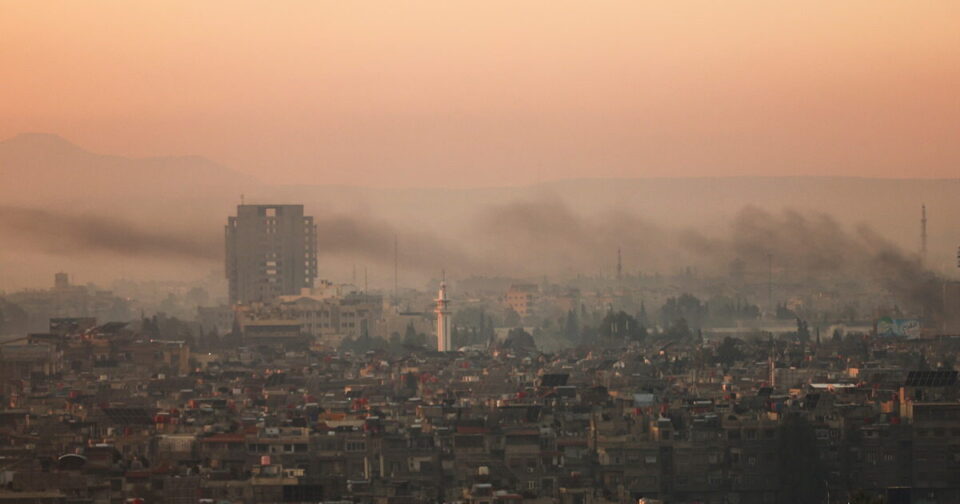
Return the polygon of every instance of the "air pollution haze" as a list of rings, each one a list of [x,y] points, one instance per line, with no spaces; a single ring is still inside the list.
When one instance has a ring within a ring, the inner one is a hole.
[[[447,268],[460,278],[472,275],[502,275],[528,279],[546,275],[564,279],[581,274],[612,273],[614,253],[619,250],[628,258],[629,272],[668,273],[692,266],[709,275],[725,275],[733,261],[742,261],[756,273],[775,262],[779,278],[806,283],[848,281],[859,277],[881,286],[907,306],[936,306],[939,286],[938,276],[921,265],[918,255],[905,252],[864,224],[848,230],[829,215],[786,209],[776,214],[753,206],[745,206],[725,225],[710,229],[680,228],[650,221],[626,210],[611,208],[595,215],[580,215],[558,197],[541,197],[475,208],[475,214],[453,229],[434,232],[415,226],[397,224],[369,215],[327,215],[317,218],[319,262],[326,272],[345,278],[348,266],[371,265],[378,273],[380,286],[385,286],[394,260],[394,239],[403,244],[395,252],[408,280],[423,281],[436,276],[438,268]],[[42,209],[0,206],[0,235],[6,242],[19,244],[20,253],[38,252],[62,256],[143,258],[164,260],[178,266],[204,264],[214,269],[222,259],[222,246],[216,228],[159,230],[155,227],[103,216],[56,214]]]
[[[752,4],[608,2],[600,6],[569,2],[416,2],[373,6],[338,2],[304,2],[280,10],[246,2],[67,2],[55,8],[17,1],[5,2],[0,22],[6,89],[0,102],[0,195],[3,202],[0,290],[42,286],[61,268],[102,283],[121,277],[203,276],[222,269],[224,221],[242,199],[258,203],[303,203],[319,225],[320,277],[344,280],[357,265],[371,268],[373,286],[392,284],[393,242],[397,238],[402,280],[416,286],[445,268],[452,277],[487,273],[530,277],[609,273],[619,248],[630,271],[669,272],[692,266],[704,272],[722,272],[737,258],[759,271],[771,255],[779,274],[821,278],[865,269],[889,279],[916,266],[920,204],[930,209],[929,251],[922,265],[951,278],[957,236],[947,216],[960,214],[954,169],[960,162],[954,131],[960,130],[960,11],[951,2],[882,3],[859,1],[807,3],[803,8]]]
[[[0,234],[7,243],[24,246],[24,252],[40,252],[64,256],[117,255],[127,257],[162,258],[186,261],[215,261],[221,257],[216,251],[219,244],[212,236],[198,234],[193,236],[181,231],[160,232],[145,226],[139,226],[119,219],[100,216],[57,213],[35,208],[0,206]]]
[[[960,1],[578,0],[134,0],[0,0],[0,444],[4,445],[0,502],[229,502],[575,502],[960,503],[956,420],[960,418],[960,228]]]

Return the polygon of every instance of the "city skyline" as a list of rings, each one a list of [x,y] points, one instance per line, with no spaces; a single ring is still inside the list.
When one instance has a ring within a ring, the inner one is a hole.
[[[201,0],[0,0],[0,466],[0,504],[958,504],[960,496],[960,1],[560,0]]]

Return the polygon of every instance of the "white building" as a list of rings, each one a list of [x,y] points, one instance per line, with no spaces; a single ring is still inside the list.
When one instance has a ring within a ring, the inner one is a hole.
[[[453,350],[451,340],[451,313],[449,309],[449,301],[446,294],[446,285],[445,281],[441,281],[440,287],[436,304],[435,312],[437,316],[437,350],[440,352],[445,352]]]

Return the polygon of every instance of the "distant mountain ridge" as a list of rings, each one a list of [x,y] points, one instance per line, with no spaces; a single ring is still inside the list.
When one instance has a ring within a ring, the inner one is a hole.
[[[171,156],[135,158],[93,153],[57,135],[40,133],[25,133],[0,142],[0,194],[7,203],[22,204],[39,201],[52,205],[72,204],[94,198],[110,201],[121,195],[148,193],[176,200],[188,199],[206,194],[214,196],[224,192],[232,194],[244,187],[253,187],[260,184],[257,180],[199,156]]]

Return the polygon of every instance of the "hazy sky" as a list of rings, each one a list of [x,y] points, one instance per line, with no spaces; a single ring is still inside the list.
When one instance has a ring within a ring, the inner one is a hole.
[[[566,177],[778,174],[956,177],[960,171],[960,7],[959,1],[659,1],[655,2],[409,1],[67,1],[1,0],[0,17],[0,138],[26,131],[56,132],[93,151],[131,155],[199,154],[260,177],[286,183],[336,183],[399,186],[521,184]]]

